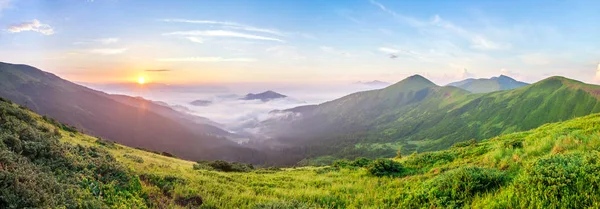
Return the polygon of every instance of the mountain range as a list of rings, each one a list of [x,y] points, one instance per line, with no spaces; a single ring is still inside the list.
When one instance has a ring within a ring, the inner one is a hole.
[[[488,79],[486,78],[481,78],[477,79],[471,78],[464,80],[448,84],[447,86],[455,86],[473,93],[487,93],[496,91],[507,90],[513,89],[529,85],[528,83],[518,81],[510,77],[503,75],[498,76],[500,77],[493,77]]]
[[[171,153],[186,159],[221,159],[272,165],[290,165],[298,163],[317,162],[321,159],[331,159],[362,157],[376,158],[393,156],[398,149],[404,152],[419,152],[445,149],[456,143],[473,139],[480,140],[514,132],[533,129],[547,123],[567,120],[572,118],[600,112],[600,87],[561,77],[551,77],[530,85],[512,89],[475,94],[456,86],[439,86],[419,75],[415,75],[382,89],[354,93],[322,104],[301,106],[281,111],[273,111],[271,118],[255,123],[253,140],[245,144],[238,144],[226,138],[238,136],[222,129],[209,119],[180,112],[165,104],[123,95],[111,95],[75,84],[30,66],[0,63],[0,96],[11,100],[43,115],[47,115],[74,126],[86,133],[130,146]],[[245,98],[265,101],[286,96],[272,91],[259,94],[249,94]],[[513,79],[503,76],[486,80],[498,83],[515,83]],[[466,81],[456,85],[463,86],[473,81]]]
[[[25,106],[42,115],[47,115],[73,126],[89,134],[130,146],[171,153],[186,159],[220,159],[244,161],[249,159],[245,155],[259,156],[255,150],[243,147],[231,141],[226,139],[229,133],[211,124],[211,121],[205,118],[189,115],[145,99],[121,95],[111,95],[81,86],[30,66],[5,63],[0,63],[0,96]]]
[[[579,82],[562,77],[551,77],[534,84],[510,90],[479,94],[474,94],[454,86],[439,86],[419,75],[414,75],[383,89],[355,93],[335,100],[317,105],[302,106],[278,112],[286,116],[269,119],[261,124],[260,130],[286,153],[290,162],[305,159],[327,157],[352,159],[359,156],[376,157],[391,157],[399,148],[404,152],[419,152],[445,149],[455,143],[473,139],[478,140],[538,127],[546,123],[564,121],[572,118],[600,112],[600,87]]]

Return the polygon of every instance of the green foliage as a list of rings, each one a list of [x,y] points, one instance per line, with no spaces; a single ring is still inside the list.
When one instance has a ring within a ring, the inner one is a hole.
[[[411,195],[405,200],[407,204],[420,207],[428,205],[431,207],[460,208],[471,200],[477,195],[496,190],[507,181],[506,173],[493,169],[489,169],[477,167],[463,167],[448,171],[424,183],[420,190],[415,195]]]
[[[402,175],[403,169],[404,171],[402,164],[390,159],[376,159],[367,169],[369,173],[375,176],[381,177],[382,176],[398,176]]]
[[[525,171],[515,183],[512,191],[515,195],[511,197],[511,203],[513,207],[540,208],[591,208],[597,206],[600,202],[600,175],[600,153],[596,151],[589,153],[565,154],[553,155],[537,160],[527,167]]]
[[[133,162],[140,163],[144,163],[144,162],[143,158],[140,157],[135,155],[125,154],[122,156],[125,158],[127,158],[133,161]]]
[[[361,157],[357,158],[354,161],[350,162],[350,165],[356,167],[366,167],[372,164],[373,161],[367,158]]]
[[[438,152],[428,152],[417,154],[410,155],[403,163],[407,166],[418,168],[430,168],[439,165],[445,164],[451,162],[456,158],[456,154],[452,152],[448,151],[440,151]]]
[[[335,162],[331,165],[334,167],[339,168],[361,168],[369,166],[373,161],[367,158],[359,157],[352,161],[344,160],[346,159],[334,161]]]
[[[271,202],[265,203],[261,203],[254,206],[253,209],[308,209],[315,208],[315,206],[311,204],[299,202],[300,201],[273,201]]]
[[[106,140],[99,137],[98,137],[96,141],[96,143],[105,147],[110,148],[116,148],[116,143],[113,141]]]
[[[107,152],[99,148],[68,144],[60,142],[58,136],[48,128],[48,124],[39,122],[34,115],[24,109],[15,108],[11,103],[0,102],[0,208],[107,208],[111,207],[120,208],[124,206],[142,208],[146,207],[141,197],[142,189],[139,179],[119,163]]]
[[[169,196],[170,198],[173,194],[173,191],[176,185],[183,185],[187,183],[184,179],[174,176],[166,175],[168,176],[160,176],[155,174],[149,173],[147,174],[143,174],[139,177],[142,181],[154,186],[158,187],[162,192],[163,194]]]
[[[456,148],[472,146],[477,145],[477,141],[474,139],[471,140],[462,142],[458,142],[453,145],[452,147]]]
[[[195,170],[213,170],[225,172],[249,172],[253,170],[254,170],[254,166],[251,164],[246,164],[235,162],[229,162],[221,160],[217,160],[213,161],[200,161],[196,163],[193,167]]]

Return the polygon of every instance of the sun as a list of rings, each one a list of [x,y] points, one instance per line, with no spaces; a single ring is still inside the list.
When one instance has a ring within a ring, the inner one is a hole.
[[[144,77],[139,77],[138,80],[138,84],[144,84],[146,82]]]

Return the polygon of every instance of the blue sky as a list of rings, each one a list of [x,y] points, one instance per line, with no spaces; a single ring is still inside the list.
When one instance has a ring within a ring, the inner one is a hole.
[[[61,0],[0,0],[0,61],[30,64],[72,80],[87,82],[113,82],[134,81],[142,75],[152,82],[171,83],[305,83],[350,82],[375,79],[394,82],[413,74],[421,74],[439,84],[471,77],[488,77],[505,74],[530,83],[554,75],[562,75],[587,82],[600,83],[600,29],[597,25],[600,20],[600,1],[564,0],[529,1],[424,1],[376,0],[323,1],[319,0],[293,1],[205,1]]]

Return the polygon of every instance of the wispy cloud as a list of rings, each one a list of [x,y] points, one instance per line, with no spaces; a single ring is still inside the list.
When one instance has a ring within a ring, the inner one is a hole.
[[[192,36],[215,37],[227,37],[240,38],[256,40],[264,40],[269,41],[286,42],[282,40],[281,39],[263,36],[243,33],[236,32],[232,31],[218,30],[204,30],[206,31],[198,30],[195,30],[191,31],[180,31],[162,34],[165,35],[171,35]]]
[[[104,38],[100,39],[97,39],[93,41],[97,42],[107,45],[105,44],[110,44],[119,42],[120,39],[118,38]]]
[[[145,70],[145,72],[169,72],[172,70],[168,69],[147,69],[149,70]]]
[[[427,25],[427,23],[418,19],[400,14],[393,11],[389,9],[382,4],[374,0],[370,0],[370,3],[377,7],[378,7],[383,11],[391,15],[395,18],[404,22],[405,22],[414,27],[419,27]]]
[[[252,62],[256,61],[256,59],[250,58],[232,58],[212,57],[185,57],[183,58],[161,58],[157,59],[157,61],[162,62]]]
[[[400,51],[401,50],[385,47],[380,47],[378,50],[383,52],[395,54],[395,53],[399,53]]]
[[[199,24],[216,25],[224,28],[238,30],[243,30],[247,31],[254,32],[266,33],[279,36],[285,36],[284,33],[279,31],[280,30],[255,27],[247,25],[234,22],[219,21],[207,20],[199,20],[179,19],[164,19],[161,21],[167,22],[190,23],[195,24]]]
[[[481,34],[476,33],[468,30],[442,18],[438,15],[434,15],[429,21],[423,20],[418,19],[413,17],[403,15],[396,12],[388,8],[384,5],[374,0],[370,0],[371,4],[379,8],[384,12],[389,14],[397,20],[406,24],[412,27],[427,31],[427,30],[432,31],[433,29],[440,28],[456,36],[471,42],[471,48],[481,50],[499,50],[511,48],[509,44],[500,43],[493,41]]]
[[[119,38],[115,38],[113,37],[111,38],[101,38],[89,40],[84,41],[74,42],[73,44],[77,45],[92,44],[100,44],[107,45],[117,43],[121,40]]]
[[[50,35],[54,34],[54,30],[53,29],[50,25],[46,24],[42,24],[39,20],[35,19],[34,20],[13,25],[8,28],[8,31],[12,33],[18,33],[26,31],[31,31],[38,32],[44,35]]]
[[[185,38],[192,42],[197,43],[204,43],[204,40],[202,38],[198,37],[189,37]]]
[[[393,59],[399,58],[398,57],[398,55],[402,54],[411,57],[415,58],[419,60],[426,61],[432,61],[431,59],[424,56],[420,53],[414,51],[408,50],[397,49],[389,47],[381,47],[377,49],[380,51],[389,54],[389,57]]]
[[[127,51],[127,48],[99,48],[97,49],[93,49],[89,50],[89,53],[105,55],[108,55],[121,54]]]

